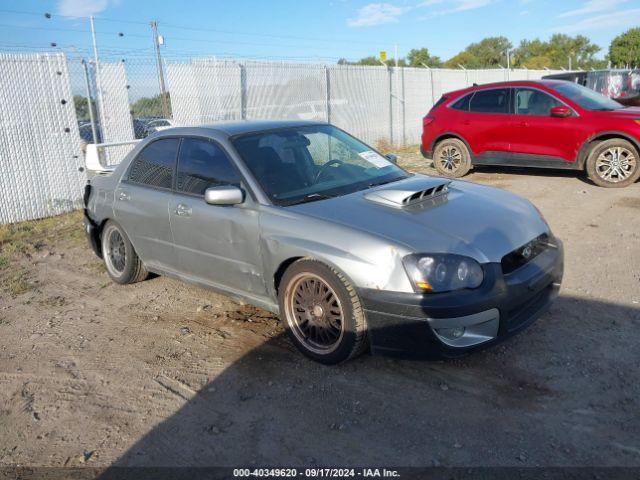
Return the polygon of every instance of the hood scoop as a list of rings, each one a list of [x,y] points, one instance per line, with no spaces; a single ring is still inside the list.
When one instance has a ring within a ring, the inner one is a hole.
[[[413,179],[369,192],[364,195],[367,200],[393,207],[400,208],[409,207],[433,200],[445,200],[449,189],[450,180],[435,177],[431,178],[427,177]]]

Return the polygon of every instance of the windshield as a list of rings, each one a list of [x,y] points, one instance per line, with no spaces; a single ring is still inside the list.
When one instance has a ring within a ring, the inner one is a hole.
[[[266,194],[274,204],[284,206],[348,194],[356,191],[406,178],[410,175],[402,169],[358,140],[337,128],[327,125],[296,127],[241,136],[233,141],[236,149]]]
[[[590,110],[615,110],[624,108],[621,104],[595,91],[577,84],[569,82],[563,82],[552,86],[552,88],[579,105],[583,108]]]

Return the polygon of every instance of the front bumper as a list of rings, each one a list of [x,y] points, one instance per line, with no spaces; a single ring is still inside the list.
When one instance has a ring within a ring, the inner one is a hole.
[[[102,254],[101,247],[99,230],[98,226],[87,214],[86,209],[83,218],[83,227],[89,244],[96,255],[100,258],[102,258]]]
[[[485,264],[485,280],[479,288],[439,294],[428,294],[393,292],[369,289],[360,289],[359,294],[365,310],[372,353],[377,354],[423,358],[454,358],[466,355],[471,351],[486,347],[501,341],[531,325],[550,305],[558,294],[563,274],[563,246],[557,239],[557,247],[548,249],[514,272],[503,276],[500,263]],[[450,336],[451,329],[464,327],[464,335],[455,339]]]

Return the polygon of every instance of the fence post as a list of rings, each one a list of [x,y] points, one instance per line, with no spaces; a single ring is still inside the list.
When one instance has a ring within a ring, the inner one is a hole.
[[[431,93],[432,107],[435,103],[434,86],[433,70],[428,66],[424,63],[420,63],[424,68],[428,69],[430,76]]]
[[[331,107],[330,102],[331,98],[330,81],[330,72],[328,67],[324,64],[325,86],[325,91],[326,113],[326,119],[327,123],[331,123]]]
[[[390,145],[394,145],[393,124],[393,79],[392,77],[393,73],[391,67],[387,66],[389,85],[389,139]]]
[[[238,64],[240,71],[240,114],[241,120],[245,120],[247,117],[247,99],[246,76],[246,68],[244,64],[240,63]]]
[[[406,144],[406,119],[405,84],[405,67],[400,67],[401,69],[402,85],[401,83],[402,101],[402,141],[404,147]]]

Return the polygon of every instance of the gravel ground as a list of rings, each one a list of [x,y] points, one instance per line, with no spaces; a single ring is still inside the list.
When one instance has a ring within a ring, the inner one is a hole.
[[[111,284],[100,262],[85,245],[78,213],[0,229],[0,465],[58,466],[161,465],[290,465],[501,466],[640,465],[640,183],[626,189],[600,189],[573,173],[482,169],[467,179],[520,193],[536,203],[566,247],[566,272],[561,294],[551,310],[525,332],[496,347],[453,362],[419,362],[365,356],[338,367],[324,367],[304,359],[283,335],[277,317],[205,290],[159,276],[131,287]],[[422,157],[406,152],[400,161],[411,170],[429,171]]]

